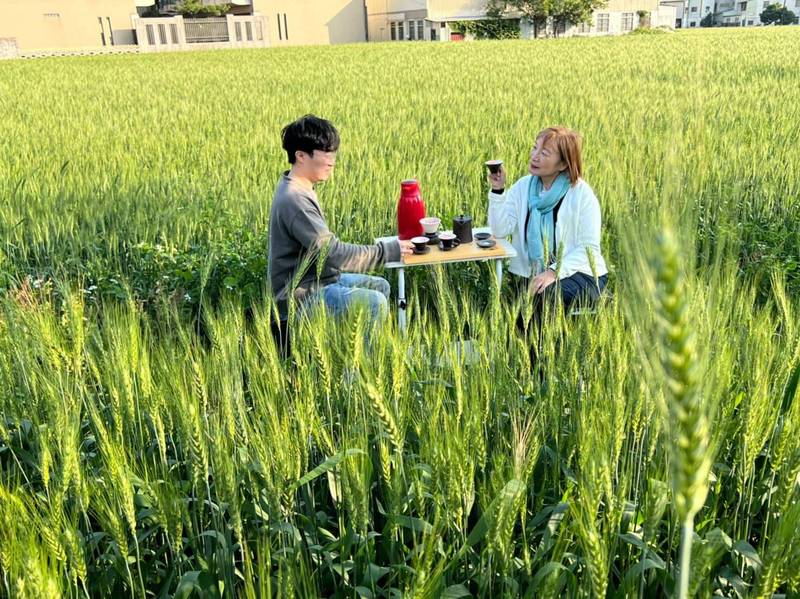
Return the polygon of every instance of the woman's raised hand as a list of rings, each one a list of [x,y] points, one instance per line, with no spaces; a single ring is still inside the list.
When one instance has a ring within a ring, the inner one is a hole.
[[[505,189],[506,179],[506,172],[501,165],[497,173],[489,173],[487,179],[491,187],[491,189],[497,191]]]

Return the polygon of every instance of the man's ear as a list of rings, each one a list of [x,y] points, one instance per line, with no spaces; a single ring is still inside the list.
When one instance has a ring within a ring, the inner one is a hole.
[[[295,153],[295,163],[303,165],[305,161],[308,156],[308,154],[301,150],[297,150]]]

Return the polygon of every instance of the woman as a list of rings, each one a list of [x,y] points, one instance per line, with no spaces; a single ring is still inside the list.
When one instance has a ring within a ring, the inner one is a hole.
[[[535,295],[560,296],[567,310],[579,303],[584,306],[596,302],[606,285],[608,271],[600,250],[601,218],[599,202],[591,188],[582,178],[580,135],[564,126],[546,128],[539,133],[530,156],[529,173],[505,191],[506,175],[502,167],[488,178],[490,185],[488,219],[493,234],[497,237],[512,236],[512,244],[518,255],[510,261],[509,271],[522,278],[521,282]]]

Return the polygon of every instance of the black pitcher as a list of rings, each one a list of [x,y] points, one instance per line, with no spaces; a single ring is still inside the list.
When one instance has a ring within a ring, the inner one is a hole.
[[[454,218],[453,223],[453,232],[461,243],[471,243],[473,239],[472,234],[472,217],[462,214]]]

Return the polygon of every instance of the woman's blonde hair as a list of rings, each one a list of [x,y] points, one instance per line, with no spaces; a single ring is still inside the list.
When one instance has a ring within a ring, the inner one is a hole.
[[[536,140],[542,140],[543,144],[550,144],[550,147],[554,147],[559,151],[561,158],[567,166],[567,170],[571,185],[575,185],[582,174],[582,162],[581,155],[582,139],[579,133],[566,127],[560,126],[553,126],[544,129],[537,135]]]

